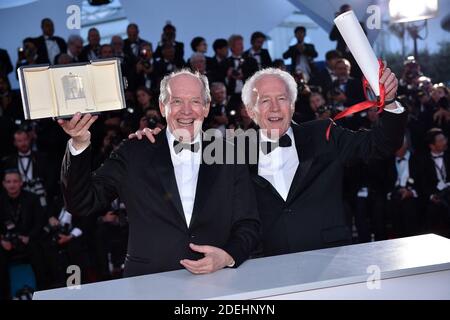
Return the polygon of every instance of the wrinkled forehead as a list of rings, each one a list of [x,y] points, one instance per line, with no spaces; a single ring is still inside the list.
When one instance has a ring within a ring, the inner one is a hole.
[[[288,95],[288,89],[287,85],[282,78],[276,75],[266,75],[257,80],[256,81],[253,90],[253,94],[258,96],[275,95]]]
[[[187,74],[181,74],[175,76],[169,80],[168,85],[168,92],[171,97],[202,97],[203,86],[202,82],[198,78],[193,75]]]

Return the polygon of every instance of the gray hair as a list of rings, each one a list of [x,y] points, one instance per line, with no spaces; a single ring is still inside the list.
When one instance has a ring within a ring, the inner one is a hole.
[[[192,63],[194,61],[199,60],[206,61],[206,56],[205,58],[204,54],[197,52],[196,52],[192,54],[190,58],[190,62]]]
[[[77,41],[81,41],[82,45],[83,43],[83,38],[81,36],[74,34],[72,35],[70,35],[67,42],[69,46],[71,44],[72,44]]]
[[[266,68],[257,72],[250,78],[246,81],[243,87],[241,95],[243,103],[247,109],[251,109],[255,106],[254,91],[256,83],[264,77],[269,75],[279,77],[285,84],[288,92],[291,105],[291,108],[294,109],[296,98],[297,100],[297,92],[298,94],[297,84],[295,80],[288,72],[275,68]]]
[[[193,72],[189,69],[183,68],[183,69],[171,73],[163,78],[160,84],[160,91],[159,100],[164,106],[167,102],[170,94],[169,89],[169,84],[170,80],[178,76],[183,75],[188,75],[193,77],[199,80],[202,86],[204,104],[206,105],[211,102],[211,98],[208,80],[206,76],[202,75],[198,72]]]

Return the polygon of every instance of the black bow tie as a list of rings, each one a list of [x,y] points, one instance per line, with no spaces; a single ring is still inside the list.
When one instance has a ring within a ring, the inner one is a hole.
[[[264,154],[267,155],[278,147],[289,147],[292,145],[292,141],[289,135],[285,134],[276,142],[271,142],[267,141],[261,142],[261,149]]]
[[[407,159],[403,157],[398,159],[397,158],[397,163],[399,163],[406,160]]]
[[[32,156],[30,155],[19,155],[19,158],[29,158]]]
[[[433,159],[443,158],[443,155],[439,155],[437,156],[432,156]]]
[[[191,144],[187,143],[183,143],[179,141],[175,140],[173,143],[173,147],[176,154],[178,154],[183,150],[187,150],[193,152],[198,152],[200,148],[200,144],[201,143],[197,142]]]

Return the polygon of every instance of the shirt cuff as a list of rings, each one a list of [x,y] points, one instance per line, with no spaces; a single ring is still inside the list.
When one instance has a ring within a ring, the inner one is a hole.
[[[226,266],[229,268],[231,268],[235,266],[235,262],[233,258],[232,264],[231,262],[229,265]]]
[[[76,238],[82,235],[83,233],[79,228],[75,228],[71,231],[71,235],[75,238]]]
[[[387,108],[383,109],[388,112],[394,113],[395,114],[399,114],[403,113],[405,109],[404,108],[398,101],[395,101],[395,103],[397,107],[398,108],[392,109],[385,109]]]
[[[80,154],[89,147],[89,145],[81,149],[77,150],[73,147],[73,141],[71,138],[68,142],[68,147],[71,154],[71,155],[76,156]]]

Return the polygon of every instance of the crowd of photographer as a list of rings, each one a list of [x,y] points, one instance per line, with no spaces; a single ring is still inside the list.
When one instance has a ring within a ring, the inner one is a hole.
[[[170,24],[165,25],[155,51],[151,43],[140,38],[138,25],[130,24],[127,28],[127,40],[115,35],[108,44],[100,44],[101,36],[97,29],[90,28],[86,46],[80,36],[71,36],[67,41],[54,35],[54,27],[51,19],[42,19],[42,35],[37,38],[25,38],[20,49],[16,67],[40,63],[63,64],[116,57],[121,60],[122,71],[128,82],[126,93],[127,109],[102,113],[92,127],[93,166],[97,169],[127,135],[143,128],[165,128],[165,122],[158,108],[159,82],[166,74],[186,66],[205,75],[209,78],[212,98],[210,113],[204,123],[205,129],[214,128],[223,132],[228,129],[249,129],[255,127],[242,104],[240,96],[245,80],[262,68],[272,66],[290,71],[298,83],[299,97],[295,106],[294,120],[299,123],[317,119],[326,119],[365,99],[359,70],[348,51],[332,32],[330,39],[338,40],[337,49],[327,52],[324,67],[314,62],[317,54],[313,44],[305,43],[306,29],[300,26],[294,32],[297,42],[282,55],[292,63],[287,67],[282,59],[272,60],[268,51],[263,46],[267,36],[260,32],[253,33],[250,40],[251,48],[244,50],[244,38],[237,34],[215,40],[213,44],[214,56],[208,58],[206,40],[199,36],[190,41],[193,53],[186,63],[183,43],[176,41],[176,28]],[[11,89],[7,76],[14,70],[4,49],[0,54],[0,149],[2,189],[0,193],[0,298],[15,296],[9,291],[10,269],[14,264],[27,263],[32,266],[39,290],[67,285],[67,266],[76,265],[81,268],[82,283],[105,280],[121,276],[127,246],[128,228],[126,209],[118,198],[107,211],[88,217],[75,217],[65,210],[59,183],[59,173],[67,138],[57,124],[51,119],[24,121],[20,93]],[[435,84],[421,73],[419,64],[411,57],[405,61],[398,99],[409,111],[409,123],[404,145],[392,159],[352,164],[345,174],[346,203],[348,208],[348,223],[355,226],[354,242],[362,242],[414,235],[429,231],[450,237],[450,181],[446,168],[450,168],[450,156],[447,152],[447,137],[450,132],[449,90],[444,84]],[[337,121],[340,125],[354,130],[367,129],[377,125],[378,115],[376,108]]]

